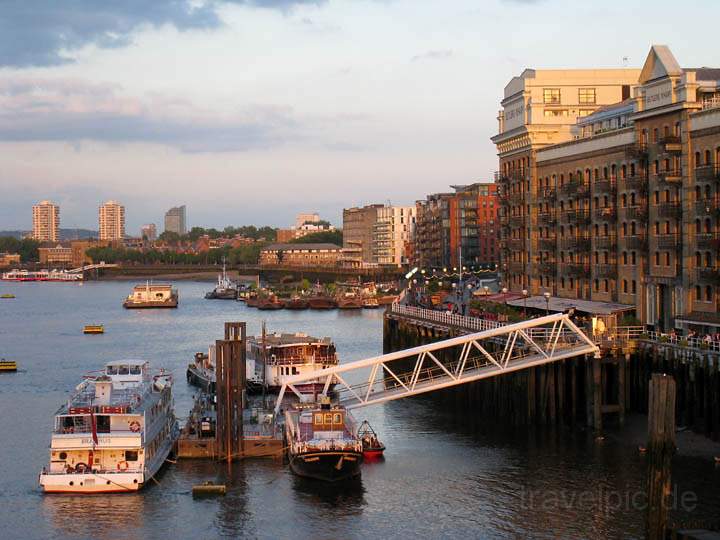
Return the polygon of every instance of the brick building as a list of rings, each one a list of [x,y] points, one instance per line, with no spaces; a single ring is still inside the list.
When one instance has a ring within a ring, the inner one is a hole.
[[[546,127],[532,125],[536,114],[526,116],[522,124],[506,131],[502,121],[519,86],[515,79],[507,86],[499,133],[492,139],[498,146],[500,161],[498,180],[501,197],[503,279],[513,292],[526,288],[533,294],[548,292],[555,296],[631,304],[643,323],[661,330],[692,325],[705,328],[720,324],[719,309],[720,274],[718,270],[718,203],[720,184],[720,69],[682,69],[666,46],[653,46],[641,70],[613,70],[601,79],[618,99],[613,103],[599,103],[592,80],[584,81],[576,97],[581,101],[595,94],[597,108],[589,114],[575,115],[573,126],[555,132],[553,145],[534,135]],[[578,107],[574,94],[566,91],[552,107],[571,111]],[[557,83],[546,80],[543,96]],[[631,94],[624,90],[633,76]]]
[[[334,244],[326,243],[320,243],[316,244],[310,243],[290,243],[288,244],[276,243],[263,248],[260,253],[259,261],[262,266],[270,266],[317,267],[337,267],[341,258],[343,251],[341,247]]]

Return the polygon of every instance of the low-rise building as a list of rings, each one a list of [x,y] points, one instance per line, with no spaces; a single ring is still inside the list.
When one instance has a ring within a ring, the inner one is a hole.
[[[336,267],[341,259],[343,251],[341,247],[334,244],[326,243],[319,243],[315,244],[311,243],[276,243],[267,246],[261,250],[259,261],[261,265],[266,266],[318,267]]]
[[[39,262],[43,264],[61,266],[71,266],[73,261],[72,256],[72,251],[71,247],[58,244],[53,247],[42,247],[38,248],[39,256]]]
[[[19,265],[21,261],[20,255],[15,253],[2,252],[0,255],[0,267],[4,268],[12,266]]]

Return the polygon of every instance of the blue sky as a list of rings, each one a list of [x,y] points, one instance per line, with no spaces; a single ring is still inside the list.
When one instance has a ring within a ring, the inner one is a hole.
[[[489,138],[497,128],[496,116],[505,83],[525,68],[602,67],[641,66],[652,43],[667,43],[682,66],[720,65],[714,40],[720,5],[716,2],[649,2],[586,2],[551,0],[428,1],[424,0],[121,0],[106,3],[95,0],[3,0],[0,19],[0,229],[31,227],[31,204],[46,197],[60,203],[62,227],[96,227],[98,203],[111,197],[126,205],[128,233],[135,234],[143,222],[161,223],[163,211],[174,205],[187,204],[191,225],[291,224],[297,211],[316,211],[338,224],[343,207],[374,202],[409,204],[428,193],[446,190],[449,185],[490,179],[497,160]]]

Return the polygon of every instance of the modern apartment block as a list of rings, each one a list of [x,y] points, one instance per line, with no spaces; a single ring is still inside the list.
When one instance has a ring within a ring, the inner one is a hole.
[[[361,207],[356,207],[343,210],[343,247],[347,249],[354,248],[359,248],[365,263],[400,266],[408,263],[407,256],[407,244],[412,241],[414,233],[416,217],[416,207],[405,207],[376,204]]]
[[[153,223],[149,223],[151,224],[146,224],[141,227],[141,236],[140,234],[141,239],[145,239],[150,242],[156,241],[157,237],[157,226]]]
[[[125,236],[125,207],[113,200],[108,200],[99,207],[99,239],[111,241],[122,240]]]
[[[33,224],[32,238],[41,242],[55,242],[59,241],[60,210],[59,206],[55,205],[51,201],[45,200],[33,206],[32,210]]]
[[[430,267],[484,266],[493,267],[498,262],[498,236],[499,232],[498,213],[499,206],[496,194],[497,185],[490,183],[475,183],[470,185],[452,186],[454,193],[444,193],[429,195],[425,200],[417,201],[416,206],[417,215],[414,252],[415,261],[419,266]]]
[[[527,71],[507,84],[500,120],[500,133],[494,137],[501,162],[497,178],[501,200],[502,268],[504,282],[512,291],[529,290],[532,295],[548,292],[554,296],[631,304],[642,323],[661,330],[694,326],[711,330],[720,324],[720,271],[718,265],[720,205],[720,69],[681,67],[666,46],[652,46],[642,70],[597,70],[558,72]],[[548,111],[568,111],[559,116],[566,122],[555,127],[544,122]],[[541,88],[526,89],[526,74],[547,73],[539,81]],[[572,79],[573,86],[561,85]]]
[[[178,207],[173,207],[166,212],[164,220],[164,231],[171,232],[181,235],[185,235],[187,232],[186,207],[187,206],[183,205]]]

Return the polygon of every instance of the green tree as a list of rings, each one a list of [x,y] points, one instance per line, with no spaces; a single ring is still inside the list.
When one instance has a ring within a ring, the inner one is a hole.
[[[302,237],[290,240],[290,243],[330,243],[342,246],[343,241],[342,230],[336,230],[334,231],[322,231],[306,235]]]

